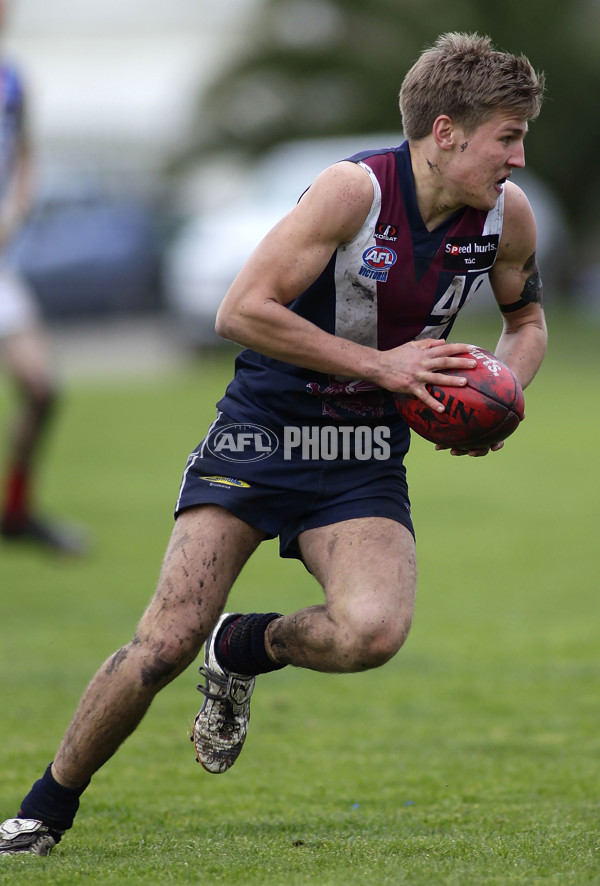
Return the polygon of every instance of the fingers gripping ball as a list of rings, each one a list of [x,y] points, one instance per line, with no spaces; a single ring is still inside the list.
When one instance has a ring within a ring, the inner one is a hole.
[[[464,370],[446,370],[446,374],[465,377],[468,383],[463,387],[439,385],[427,385],[429,392],[446,407],[444,412],[436,412],[414,395],[395,393],[396,406],[401,416],[412,430],[431,442],[448,448],[469,450],[488,447],[505,439],[515,431],[524,417],[524,397],[520,383],[512,371],[487,350],[470,344],[465,355],[477,359],[476,368]]]

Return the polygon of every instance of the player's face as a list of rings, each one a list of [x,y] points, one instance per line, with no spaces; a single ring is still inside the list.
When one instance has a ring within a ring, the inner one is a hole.
[[[475,208],[489,211],[494,207],[502,191],[504,183],[514,168],[521,168],[525,166],[524,147],[524,139],[527,132],[527,122],[509,111],[499,111],[467,136],[459,128],[452,168],[453,185],[462,193],[462,202]]]

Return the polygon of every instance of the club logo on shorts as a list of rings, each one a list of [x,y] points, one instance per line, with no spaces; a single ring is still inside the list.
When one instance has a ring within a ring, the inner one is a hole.
[[[271,456],[279,447],[278,437],[271,431],[263,426],[247,423],[240,423],[227,425],[212,432],[207,439],[207,447],[214,457],[231,462],[250,462],[262,460]]]
[[[390,268],[397,262],[397,255],[391,248],[384,246],[372,246],[363,252],[362,258],[363,264],[359,271],[359,275],[372,279],[378,282],[386,282]]]
[[[208,482],[211,485],[221,485],[242,488],[250,488],[250,484],[244,481],[234,478],[216,475],[210,475],[206,476],[202,476],[198,479]]]

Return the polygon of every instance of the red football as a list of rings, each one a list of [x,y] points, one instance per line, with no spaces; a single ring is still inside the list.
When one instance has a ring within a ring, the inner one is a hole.
[[[428,389],[435,398],[445,405],[445,412],[436,412],[412,395],[397,393],[395,397],[397,409],[410,428],[427,440],[445,447],[464,450],[485,448],[505,439],[515,431],[524,417],[524,397],[520,383],[511,370],[488,351],[475,345],[469,345],[464,355],[477,359],[477,367],[465,370],[445,370],[445,373],[467,378],[465,387],[428,385]]]

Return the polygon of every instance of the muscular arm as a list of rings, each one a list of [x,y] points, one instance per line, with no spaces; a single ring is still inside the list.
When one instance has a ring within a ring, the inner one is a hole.
[[[490,275],[490,281],[503,317],[503,328],[495,353],[516,375],[524,388],[532,381],[544,358],[547,342],[547,332],[542,302],[542,284],[536,260],[536,225],[530,205],[522,191],[514,185],[507,183],[505,198],[505,217],[498,258]]]
[[[285,307],[314,282],[325,268],[338,246],[353,239],[366,219],[373,200],[373,187],[366,171],[354,163],[342,162],[327,169],[319,176],[294,209],[281,220],[259,245],[230,288],[218,312],[216,326],[220,335],[266,355],[312,370],[353,379],[362,378],[393,391],[413,393],[436,410],[444,409],[427,391],[426,384],[436,381],[463,385],[463,380],[453,376],[433,375],[434,371],[468,368],[472,361],[452,356],[464,350],[464,345],[428,340],[413,342],[385,352],[330,334]]]
[[[356,372],[364,376],[373,369],[367,363],[372,360],[371,350],[330,335],[303,318],[286,309],[286,305],[303,292],[323,271],[340,243],[352,241],[367,216],[373,197],[373,188],[366,172],[355,164],[341,163],[328,169],[318,177],[294,209],[281,220],[259,245],[230,288],[217,314],[216,331],[225,337],[270,356],[312,369],[351,376]]]

